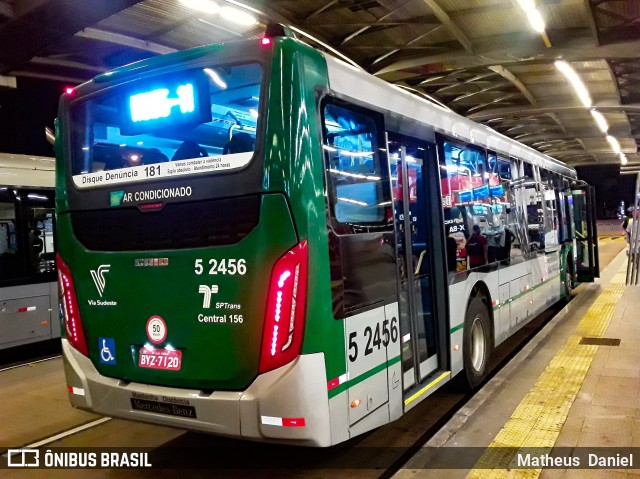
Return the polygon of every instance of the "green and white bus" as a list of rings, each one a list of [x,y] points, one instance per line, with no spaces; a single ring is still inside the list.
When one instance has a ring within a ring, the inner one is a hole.
[[[396,419],[459,373],[474,388],[484,380],[492,349],[581,282],[598,275],[591,191],[569,167],[482,126],[388,84],[295,39],[280,25],[271,25],[263,39],[203,47],[146,60],[100,75],[61,98],[57,136],[57,205],[58,263],[64,339],[63,348],[69,397],[74,407],[106,415],[245,439],[315,446],[331,446]],[[476,224],[486,242],[478,252],[470,233]],[[474,268],[468,258],[482,256]]]

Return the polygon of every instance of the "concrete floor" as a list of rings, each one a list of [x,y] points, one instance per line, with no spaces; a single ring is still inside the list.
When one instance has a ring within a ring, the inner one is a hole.
[[[627,256],[620,252],[612,261],[595,284],[581,286],[581,290],[565,309],[552,320],[515,358],[475,395],[473,399],[455,415],[395,477],[403,479],[412,478],[528,478],[562,479],[583,478],[640,478],[640,453],[636,459],[636,469],[625,470],[599,469],[473,469],[486,447],[530,447],[543,445],[548,437],[552,439],[550,446],[563,447],[640,447],[640,349],[636,346],[640,340],[640,286],[623,287]],[[539,420],[549,408],[558,407],[557,389],[562,385],[552,384],[547,393],[539,394],[535,406],[539,409],[522,419],[522,406],[534,390],[539,389],[550,369],[549,365],[576,335],[585,336],[583,318],[605,314],[608,307],[611,312],[600,337],[621,339],[620,346],[586,346],[596,351],[576,389],[576,394],[568,399],[568,406],[556,431],[550,426],[541,431],[532,431],[525,440],[513,437],[522,431],[508,432],[514,423]],[[459,450],[458,457],[467,452],[474,460],[458,460],[461,469],[431,469],[434,459],[434,448],[475,448],[479,450]],[[602,253],[613,255],[625,245],[620,238],[601,242],[601,263],[608,263]],[[607,241],[619,243],[620,249],[608,247]],[[612,299],[606,295],[617,289],[621,292]]]

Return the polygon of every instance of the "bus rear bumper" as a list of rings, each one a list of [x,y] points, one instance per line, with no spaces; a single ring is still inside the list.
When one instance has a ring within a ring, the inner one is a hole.
[[[263,441],[322,447],[331,445],[329,406],[324,360],[324,355],[320,353],[303,355],[290,364],[261,375],[244,391],[217,391],[209,393],[193,389],[184,389],[128,382],[100,375],[90,360],[70,345],[66,339],[62,339],[64,366],[71,405],[77,408],[105,415],[231,437]]]

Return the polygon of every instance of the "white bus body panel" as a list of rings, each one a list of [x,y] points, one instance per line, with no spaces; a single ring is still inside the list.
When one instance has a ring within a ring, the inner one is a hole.
[[[2,338],[1,349],[60,337],[60,328],[58,316],[58,306],[57,283],[40,283],[6,287],[0,288],[0,338]]]
[[[51,158],[25,155],[19,155],[0,153],[0,185],[9,186],[43,187],[50,188],[55,187],[55,159]]]
[[[385,323],[389,326],[394,319],[399,329],[398,303],[393,303],[348,317],[343,320],[347,371],[344,381],[356,381],[353,385],[330,400],[332,443],[336,444],[367,431],[383,425],[402,416],[403,411],[402,384],[402,376],[399,358],[400,354],[400,333],[396,337],[396,341],[392,341],[390,333],[387,347],[378,347],[370,342],[371,336],[367,337],[365,330],[369,329],[371,335]],[[399,359],[389,366],[371,374],[375,370],[395,359]],[[369,354],[364,354],[368,344],[373,351]],[[349,358],[350,353],[355,360]]]
[[[331,445],[329,406],[325,375],[324,355],[320,353],[302,355],[290,364],[258,376],[245,391],[216,391],[210,394],[195,390],[127,382],[100,375],[90,360],[70,345],[66,339],[62,340],[65,373],[69,387],[75,388],[76,393],[69,394],[71,404],[75,407],[100,414],[232,437],[263,441],[322,447]],[[132,409],[131,399],[135,397],[165,404],[185,404],[195,408],[197,418],[190,418]],[[282,426],[282,419],[304,418],[305,426]]]

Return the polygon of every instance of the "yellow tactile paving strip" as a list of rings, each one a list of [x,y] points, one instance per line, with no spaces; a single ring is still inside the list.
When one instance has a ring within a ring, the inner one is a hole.
[[[483,479],[518,478],[535,479],[539,477],[542,469],[503,469],[510,459],[504,455],[513,455],[506,448],[552,448],[555,443],[566,420],[570,409],[580,389],[599,346],[578,344],[582,337],[602,337],[607,328],[625,288],[625,274],[619,271],[589,309],[565,344],[557,353],[484,454],[469,473],[466,479]]]

